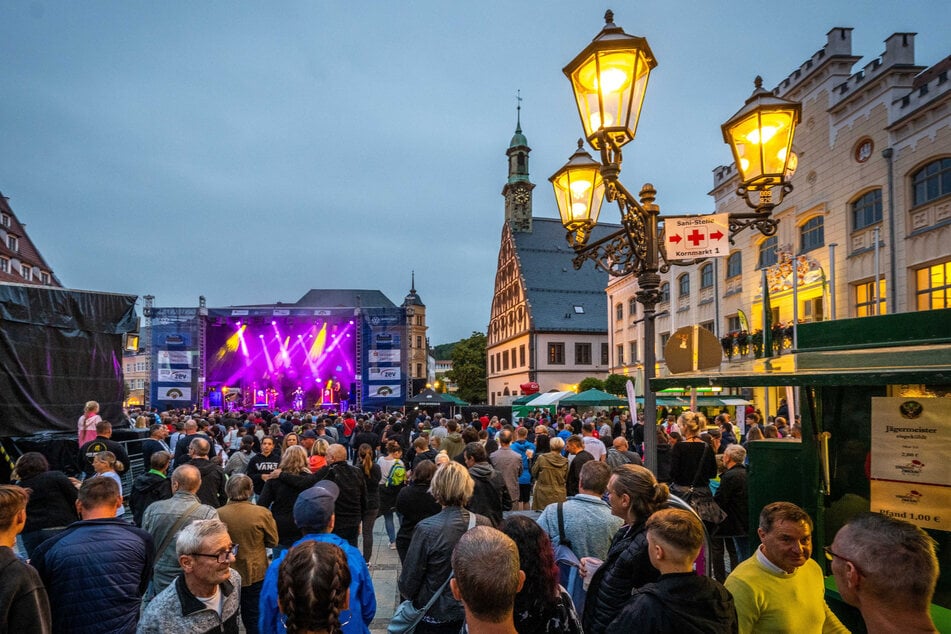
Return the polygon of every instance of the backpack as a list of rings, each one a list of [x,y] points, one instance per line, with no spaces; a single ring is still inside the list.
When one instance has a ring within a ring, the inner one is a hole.
[[[390,469],[385,479],[384,486],[390,488],[402,488],[406,482],[406,470],[404,465],[401,460],[396,460]]]
[[[559,545],[553,546],[556,565],[558,566],[560,584],[571,597],[578,613],[583,613],[586,594],[583,583],[583,579],[580,574],[580,561],[571,548],[572,544],[566,537],[564,525],[563,503],[559,502],[557,506],[557,511],[559,538]]]

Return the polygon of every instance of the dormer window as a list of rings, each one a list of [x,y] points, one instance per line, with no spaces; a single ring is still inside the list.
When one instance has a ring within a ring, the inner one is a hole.
[[[8,235],[8,241],[7,239],[8,248],[15,253],[19,253],[19,242],[17,237],[12,235]]]

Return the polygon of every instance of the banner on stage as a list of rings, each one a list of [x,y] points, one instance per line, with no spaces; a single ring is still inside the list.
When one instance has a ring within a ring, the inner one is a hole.
[[[163,382],[177,382],[190,383],[192,379],[192,371],[189,369],[180,369],[160,368],[158,371],[158,381]]]
[[[159,350],[157,357],[159,366],[182,365],[190,365],[192,352],[188,351]]]
[[[372,385],[368,386],[368,398],[392,398],[401,397],[401,388],[400,384],[396,383],[395,384],[379,385]]]
[[[186,402],[191,400],[191,389],[187,387],[160,387],[158,390],[158,400],[167,401],[181,401]]]
[[[400,367],[371,367],[369,370],[369,380],[373,381],[381,380],[400,381]]]
[[[394,350],[369,350],[368,357],[370,363],[400,363],[400,350]]]

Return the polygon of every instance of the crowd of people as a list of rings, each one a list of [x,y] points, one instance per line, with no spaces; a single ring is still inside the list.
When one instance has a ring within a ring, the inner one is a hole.
[[[32,451],[17,459],[13,485],[0,485],[0,612],[10,632],[238,632],[239,620],[247,632],[368,633],[378,609],[370,569],[375,523],[382,517],[388,541],[402,565],[397,585],[404,600],[394,619],[422,634],[469,632],[567,633],[650,632],[846,632],[825,601],[822,568],[812,558],[812,518],[795,504],[779,501],[762,508],[755,531],[760,546],[751,551],[744,443],[726,413],[709,425],[702,414],[687,411],[657,427],[667,466],[656,474],[641,465],[644,423],[621,414],[564,412],[514,423],[488,417],[302,412],[168,412],[157,418],[143,413],[149,436],[141,445],[147,471],[137,476],[126,495],[119,474],[130,468],[129,456],[91,402],[80,421],[79,479],[51,469],[43,455]],[[938,575],[934,543],[921,529],[893,518],[863,514],[846,523],[826,552],[843,598],[860,609],[871,632],[899,622],[916,631],[935,631],[927,612]],[[713,577],[702,576],[703,556],[712,558]],[[567,587],[566,574],[573,567],[578,584]],[[14,553],[18,535],[25,561]],[[689,506],[676,494],[689,493]]]

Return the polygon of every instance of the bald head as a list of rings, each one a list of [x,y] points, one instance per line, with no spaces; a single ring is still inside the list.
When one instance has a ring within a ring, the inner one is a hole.
[[[189,443],[189,451],[192,458],[208,458],[210,450],[210,444],[208,440],[200,437],[197,437]]]
[[[619,451],[627,451],[629,447],[627,440],[623,437],[617,437],[612,441],[613,448]]]
[[[196,493],[200,487],[201,483],[201,475],[199,470],[195,467],[191,465],[183,465],[178,467],[174,470],[171,478],[172,484],[177,486],[178,490],[183,490],[190,493]]]
[[[327,455],[328,462],[346,462],[347,458],[347,451],[345,447],[339,444],[333,444],[328,448]]]

